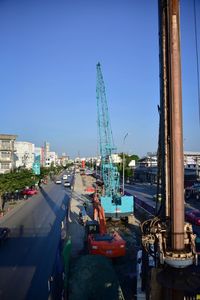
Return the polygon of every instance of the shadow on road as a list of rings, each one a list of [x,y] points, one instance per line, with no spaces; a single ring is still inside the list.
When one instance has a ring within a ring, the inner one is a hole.
[[[66,214],[68,198],[67,195],[64,196],[60,206],[55,202],[44,189],[41,189],[41,195],[55,215],[55,217],[51,222],[40,227],[31,227],[31,213],[30,216],[30,226],[28,226],[28,221],[25,227],[23,223],[16,228],[15,227],[11,228],[11,234],[9,238],[0,248],[0,275],[1,279],[0,284],[0,289],[1,293],[0,298],[5,300],[9,299],[21,300],[26,299],[30,300],[35,299],[48,299],[48,280],[52,274],[53,270],[58,263],[54,264],[58,259],[58,250],[60,246],[61,227],[61,223]],[[12,289],[9,287],[12,281]]]

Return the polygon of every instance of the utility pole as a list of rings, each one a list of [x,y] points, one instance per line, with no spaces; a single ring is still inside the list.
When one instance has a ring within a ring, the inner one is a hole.
[[[123,139],[123,159],[122,157],[123,161],[123,178],[122,189],[122,193],[124,196],[124,192],[125,178],[125,158],[124,147],[125,141],[128,135],[128,134],[127,132]]]

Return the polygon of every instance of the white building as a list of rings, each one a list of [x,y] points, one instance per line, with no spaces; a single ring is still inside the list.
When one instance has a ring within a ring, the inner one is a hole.
[[[200,166],[200,152],[196,152],[186,151],[184,153],[184,163],[185,167],[194,168],[199,168]]]
[[[56,153],[57,152],[50,151],[49,150],[48,155],[45,160],[45,166],[48,167],[53,166],[51,165],[56,166],[58,157]]]
[[[17,168],[22,167],[27,169],[31,169],[33,165],[34,161],[34,157],[35,145],[29,142],[21,141],[16,141],[14,142],[14,146],[15,154],[14,152],[15,163],[15,167]]]
[[[111,155],[113,163],[119,164],[122,163],[122,158],[118,155],[120,154],[113,154]]]
[[[46,161],[50,160],[49,159],[50,147],[50,143],[46,142],[44,144],[44,166],[46,166]]]

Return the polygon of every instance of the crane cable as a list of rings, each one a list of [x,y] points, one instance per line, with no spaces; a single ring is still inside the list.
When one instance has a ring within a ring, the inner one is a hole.
[[[200,124],[200,84],[199,67],[199,60],[198,45],[197,30],[197,26],[196,9],[196,0],[193,1],[194,6],[193,4],[194,12],[194,20],[195,36],[195,40],[196,58],[197,74],[197,84],[198,98],[199,114],[199,126]]]

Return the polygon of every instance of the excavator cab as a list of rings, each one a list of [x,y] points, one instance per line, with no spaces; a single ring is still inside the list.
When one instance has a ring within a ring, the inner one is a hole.
[[[100,233],[99,226],[99,225],[98,221],[94,220],[90,221],[87,221],[86,224],[85,228],[86,232],[86,236],[88,236],[90,234],[96,234]]]

